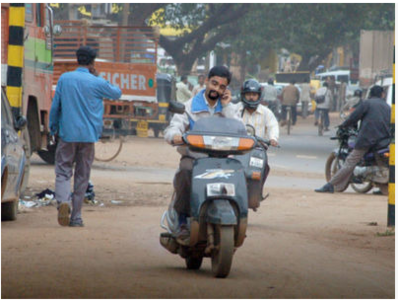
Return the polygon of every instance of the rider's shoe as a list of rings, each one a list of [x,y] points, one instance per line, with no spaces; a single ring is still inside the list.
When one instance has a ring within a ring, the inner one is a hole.
[[[280,125],[281,127],[285,126],[287,122],[285,121],[281,121]]]
[[[324,193],[334,193],[334,188],[332,184],[328,183],[326,184],[322,187],[318,189],[315,189],[315,192]]]
[[[318,121],[315,121],[314,126],[318,126]]]

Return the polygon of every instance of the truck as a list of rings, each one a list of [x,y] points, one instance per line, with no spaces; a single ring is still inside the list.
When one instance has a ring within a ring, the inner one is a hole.
[[[20,66],[22,73],[18,81],[18,85],[21,90],[20,97],[9,97],[14,115],[24,115],[27,119],[27,128],[21,135],[24,145],[27,161],[27,169],[25,173],[24,185],[26,185],[29,172],[30,155],[35,151],[40,156],[47,151],[49,127],[49,113],[51,106],[51,91],[53,72],[53,37],[62,30],[53,24],[53,13],[51,7],[44,3],[35,3],[15,4],[1,3],[1,30],[2,34],[1,43],[2,54],[1,65],[2,78],[1,85],[7,90],[7,95],[15,90],[15,86],[6,86],[13,72],[7,72],[14,69],[15,57],[18,51],[13,44],[17,38],[21,41],[18,48],[22,50]],[[10,30],[15,30],[15,26],[20,28],[18,37],[14,35],[10,36]]]
[[[359,62],[359,76],[360,86],[366,89],[377,81],[381,74],[385,74],[387,73],[392,74],[393,61],[394,57],[394,31],[361,30],[360,35]]]
[[[77,69],[76,50],[81,46],[88,45],[97,51],[97,57],[95,61],[95,66],[100,76],[122,89],[122,97],[116,101],[104,99],[104,135],[120,135],[124,136],[136,134],[140,136],[147,136],[148,129],[152,129],[157,136],[166,124],[166,116],[163,111],[164,104],[159,105],[157,97],[157,82],[156,78],[157,68],[157,53],[158,39],[152,27],[119,26],[113,25],[89,23],[84,20],[59,20],[54,23],[62,27],[62,34],[54,39],[55,50],[54,55],[54,73],[52,85],[54,94],[58,78],[65,72]]]

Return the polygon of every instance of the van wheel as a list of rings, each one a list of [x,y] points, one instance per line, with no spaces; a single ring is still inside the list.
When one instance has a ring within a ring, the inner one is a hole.
[[[17,200],[15,201],[2,203],[1,211],[1,215],[2,221],[12,221],[16,220],[17,216],[18,206],[19,201]]]

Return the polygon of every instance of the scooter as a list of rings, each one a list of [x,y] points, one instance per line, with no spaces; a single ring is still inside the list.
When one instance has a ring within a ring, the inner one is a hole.
[[[246,128],[239,120],[224,118],[210,117],[196,121],[192,129],[183,135],[183,141],[191,151],[207,154],[209,156],[196,159],[193,166],[192,183],[190,202],[191,212],[188,224],[190,231],[189,245],[185,246],[176,241],[176,236],[178,229],[178,215],[174,209],[175,194],[169,207],[162,216],[161,227],[168,231],[160,234],[160,244],[173,254],[178,254],[185,259],[187,269],[200,269],[204,257],[211,257],[212,272],[214,276],[223,278],[229,275],[234,253],[238,247],[242,246],[245,238],[248,221],[248,194],[245,169],[241,162],[231,155],[238,156],[253,150],[258,143],[255,138],[247,134]],[[170,103],[169,110],[176,113],[184,113],[185,107],[179,103]]]

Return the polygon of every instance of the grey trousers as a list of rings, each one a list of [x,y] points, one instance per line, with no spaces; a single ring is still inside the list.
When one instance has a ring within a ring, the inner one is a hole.
[[[75,143],[65,142],[60,139],[56,149],[55,166],[56,181],[55,184],[55,194],[58,204],[65,202],[72,206],[71,220],[76,221],[81,221],[81,211],[85,193],[88,186],[88,182],[90,177],[90,172],[94,157],[94,143]],[[73,174],[73,166],[74,162],[74,184],[73,193],[71,196],[71,178]]]
[[[345,162],[342,167],[331,179],[329,183],[333,185],[336,191],[338,192],[342,191],[346,187],[350,180],[353,172],[357,163],[361,161],[362,157],[365,155],[368,150],[369,149],[354,149],[348,156]]]

